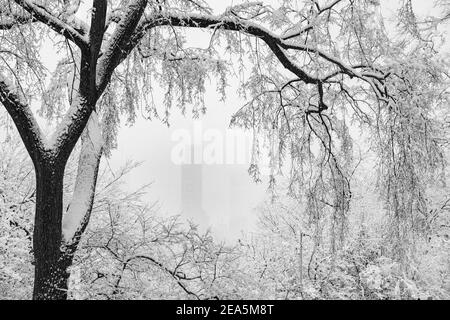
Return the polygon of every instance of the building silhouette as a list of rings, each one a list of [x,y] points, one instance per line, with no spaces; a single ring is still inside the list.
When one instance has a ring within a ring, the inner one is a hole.
[[[185,217],[202,226],[206,226],[208,222],[208,218],[203,208],[203,164],[194,162],[194,151],[199,152],[200,148],[191,146],[191,161],[185,164],[181,165],[181,199],[182,213]]]

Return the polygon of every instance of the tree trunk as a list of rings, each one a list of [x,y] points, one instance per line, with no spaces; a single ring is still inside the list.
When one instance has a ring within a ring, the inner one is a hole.
[[[67,270],[71,265],[81,237],[88,223],[94,199],[97,177],[102,151],[103,141],[98,121],[97,114],[93,112],[81,137],[81,147],[77,174],[72,199],[63,220],[63,184],[65,161],[57,161],[50,155],[36,162],[36,210],[33,242],[35,263],[35,278],[33,299],[42,300],[58,300],[67,299],[68,281],[70,274]]]
[[[33,245],[35,264],[35,278],[33,296],[33,300],[59,300],[67,298],[67,282],[69,275],[67,268],[70,264],[71,258],[64,255],[61,250],[61,226],[63,203],[63,188],[64,164],[56,164],[55,161],[45,159],[44,163],[40,163],[36,169],[36,206]]]

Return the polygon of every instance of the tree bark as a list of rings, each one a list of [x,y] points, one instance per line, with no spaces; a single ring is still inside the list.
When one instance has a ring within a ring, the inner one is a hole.
[[[61,225],[63,205],[63,188],[64,164],[59,164],[50,157],[37,164],[36,171],[36,206],[33,245],[35,269],[35,278],[33,294],[33,300],[58,300],[67,298],[67,280],[69,276],[67,272],[68,260],[61,251]]]
[[[70,274],[66,269],[72,265],[73,257],[77,249],[82,234],[87,226],[92,209],[98,172],[102,151],[103,141],[98,121],[97,114],[93,112],[81,137],[81,148],[78,163],[78,170],[73,195],[68,209],[63,218],[63,182],[65,162],[57,160],[49,154],[36,163],[36,208],[34,238],[33,242],[35,262],[35,282],[33,299],[58,300],[67,300],[68,281]]]

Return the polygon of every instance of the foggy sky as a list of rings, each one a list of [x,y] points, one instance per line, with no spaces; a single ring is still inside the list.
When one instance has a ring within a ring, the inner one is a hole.
[[[139,117],[133,127],[128,127],[124,123],[119,131],[118,144],[118,149],[113,151],[111,158],[102,160],[104,164],[108,164],[113,170],[119,168],[128,160],[143,161],[142,165],[133,171],[127,178],[127,187],[131,190],[149,182],[154,182],[149,192],[145,197],[148,202],[159,201],[160,205],[160,214],[165,215],[183,214],[184,210],[181,199],[181,166],[173,163],[171,159],[171,151],[176,144],[172,139],[173,132],[180,129],[185,129],[193,134],[194,122],[188,111],[186,118],[182,116],[180,112],[174,108],[169,127],[157,120],[149,121]],[[239,236],[241,231],[248,231],[254,228],[257,215],[255,207],[267,198],[266,194],[267,184],[263,182],[259,184],[254,183],[247,173],[249,163],[235,165],[203,165],[202,192],[202,205],[207,217],[204,221],[197,221],[203,229],[209,226],[220,239],[233,239]],[[246,102],[236,94],[238,79],[232,76],[228,80],[231,85],[227,90],[227,100],[221,103],[214,82],[206,86],[205,102],[207,109],[207,113],[199,119],[204,131],[208,129],[217,129],[226,137],[231,115],[235,112]],[[209,38],[208,32],[193,30],[189,34],[190,46],[203,47],[208,45]],[[240,2],[230,0],[210,1],[216,13],[221,13],[229,6]],[[382,4],[382,14],[386,17],[391,16],[399,2],[384,0]],[[43,57],[50,69],[56,64],[52,48],[44,48]],[[429,9],[430,5],[429,1],[418,1],[413,1],[413,6],[424,13]],[[267,3],[278,3],[275,1],[263,1]],[[155,92],[155,96],[161,93]]]

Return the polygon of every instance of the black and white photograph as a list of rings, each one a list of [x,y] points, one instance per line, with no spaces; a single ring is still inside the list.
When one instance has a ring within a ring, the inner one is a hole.
[[[158,309],[159,317],[204,318],[244,315],[249,319],[260,319],[280,313],[284,302],[295,300],[295,309],[304,301],[450,300],[450,0],[0,0],[0,300],[89,300],[127,300],[172,302]]]

